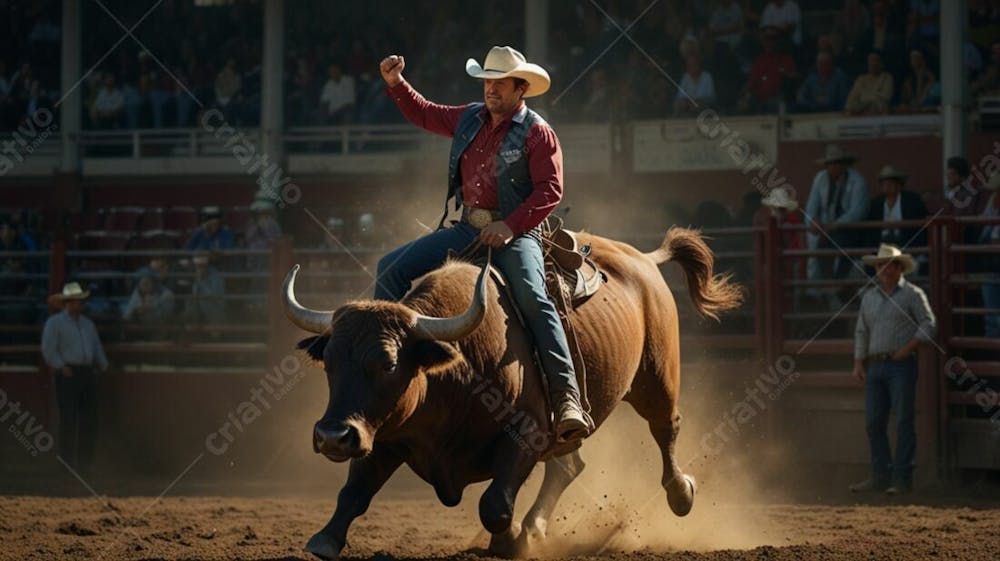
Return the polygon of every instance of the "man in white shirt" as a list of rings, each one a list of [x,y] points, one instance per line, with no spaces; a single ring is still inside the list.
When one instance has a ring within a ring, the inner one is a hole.
[[[356,100],[355,79],[348,75],[343,75],[340,65],[335,63],[328,66],[328,80],[325,84],[322,91],[320,101],[326,112],[326,119],[329,124],[343,124],[350,121],[350,115],[354,108]]]
[[[686,71],[681,81],[680,86],[675,98],[674,107],[675,115],[691,114],[699,110],[697,106],[708,105],[715,103],[716,91],[712,75],[702,69],[699,54],[688,55],[686,62]]]
[[[58,444],[61,456],[79,471],[85,472],[90,468],[97,426],[97,396],[96,371],[107,371],[108,363],[95,324],[82,313],[85,299],[89,296],[89,291],[84,291],[77,282],[65,284],[62,293],[52,295],[49,299],[50,305],[64,308],[62,312],[50,316],[43,327],[41,351],[43,358],[53,372],[59,410],[59,435]]]
[[[116,85],[114,76],[110,73],[106,73],[104,77],[103,83],[94,103],[91,114],[94,124],[99,128],[113,128],[118,125],[124,106],[124,96],[121,90]]]
[[[760,28],[773,27],[781,29],[792,41],[796,45],[801,44],[801,13],[797,3],[791,0],[773,0],[766,5],[761,15],[760,24]]]

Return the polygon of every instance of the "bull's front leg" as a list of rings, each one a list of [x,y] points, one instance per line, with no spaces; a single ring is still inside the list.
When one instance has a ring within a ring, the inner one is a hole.
[[[538,460],[538,452],[529,448],[519,446],[508,440],[508,445],[498,452],[495,458],[493,480],[480,499],[479,508],[480,519],[485,529],[492,534],[488,552],[503,557],[514,557],[516,542],[521,526],[513,521],[514,504],[517,494]]]
[[[305,550],[322,559],[331,561],[336,560],[346,544],[346,537],[348,529],[353,520],[366,512],[373,497],[402,463],[401,458],[388,450],[376,447],[372,453],[365,458],[353,460],[350,466],[348,479],[338,496],[336,509],[330,521],[306,543]]]

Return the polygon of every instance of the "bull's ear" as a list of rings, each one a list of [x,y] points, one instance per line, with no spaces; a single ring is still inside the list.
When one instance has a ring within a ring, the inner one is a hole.
[[[319,362],[323,362],[323,356],[325,348],[329,340],[329,335],[316,335],[318,336],[309,337],[302,340],[295,346],[299,349],[302,350],[312,359]]]
[[[407,352],[411,361],[427,375],[434,375],[444,372],[457,364],[462,358],[453,345],[446,342],[427,340],[419,340],[408,345]]]

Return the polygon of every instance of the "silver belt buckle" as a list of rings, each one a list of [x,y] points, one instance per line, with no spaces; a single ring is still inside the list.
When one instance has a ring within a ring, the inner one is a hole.
[[[492,222],[492,214],[489,210],[480,208],[472,208],[468,215],[468,220],[469,224],[478,229],[483,229]]]

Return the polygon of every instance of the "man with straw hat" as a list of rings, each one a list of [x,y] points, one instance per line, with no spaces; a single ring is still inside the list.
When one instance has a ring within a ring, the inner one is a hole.
[[[916,383],[918,371],[916,352],[921,344],[932,341],[936,330],[936,320],[923,290],[905,280],[904,275],[915,271],[916,263],[912,256],[889,244],[882,244],[876,254],[863,257],[863,262],[877,270],[877,285],[868,289],[863,295],[855,331],[854,376],[865,385],[866,430],[868,435],[871,458],[871,478],[850,487],[851,492],[883,491],[894,495],[908,492],[912,487],[912,473],[916,442],[914,422]],[[890,410],[895,414],[897,445],[893,458],[886,432]]]
[[[867,215],[869,192],[863,176],[850,165],[857,160],[854,156],[842,150],[837,144],[826,145],[825,154],[816,161],[824,167],[814,177],[805,210],[805,219],[810,226],[808,241],[810,249],[822,247],[845,248],[854,246],[858,237],[852,232],[838,229],[839,224],[862,221]],[[827,268],[834,278],[843,278],[850,272],[850,260],[843,256],[831,262],[827,260]],[[821,277],[819,267],[810,266],[810,278]]]
[[[53,372],[59,410],[59,422],[58,443],[61,456],[79,471],[88,471],[91,462],[97,425],[96,367],[107,371],[108,363],[94,323],[81,313],[85,302],[89,295],[89,291],[84,291],[77,282],[65,284],[61,293],[54,294],[49,297],[49,305],[63,310],[49,317],[44,326],[42,336],[42,356]]]
[[[909,175],[892,165],[886,165],[882,169],[877,179],[882,194],[872,199],[867,220],[874,222],[895,222],[907,220],[922,220],[928,217],[927,208],[920,195],[904,188]],[[927,243],[926,229],[916,227],[894,228],[890,226],[879,230],[869,230],[869,242],[865,245],[876,246],[881,243],[888,243],[904,247],[909,246],[924,247]]]
[[[588,417],[581,407],[578,386],[567,339],[556,311],[545,290],[542,252],[538,228],[561,201],[563,189],[562,152],[554,131],[538,114],[528,108],[523,99],[544,94],[550,86],[549,74],[541,67],[527,61],[523,54],[508,46],[494,46],[481,64],[469,58],[464,69],[469,76],[483,80],[484,101],[460,106],[443,106],[426,101],[403,77],[404,57],[393,55],[381,61],[380,70],[390,96],[407,119],[423,129],[453,138],[449,161],[447,199],[455,198],[455,209],[462,208],[462,220],[445,228],[443,216],[438,230],[388,253],[378,264],[375,299],[399,300],[408,290],[412,281],[443,264],[450,250],[459,251],[476,241],[495,249],[493,262],[507,277],[515,305],[522,311],[546,376],[555,418],[555,433],[558,440],[576,440],[587,436],[592,428]]]

